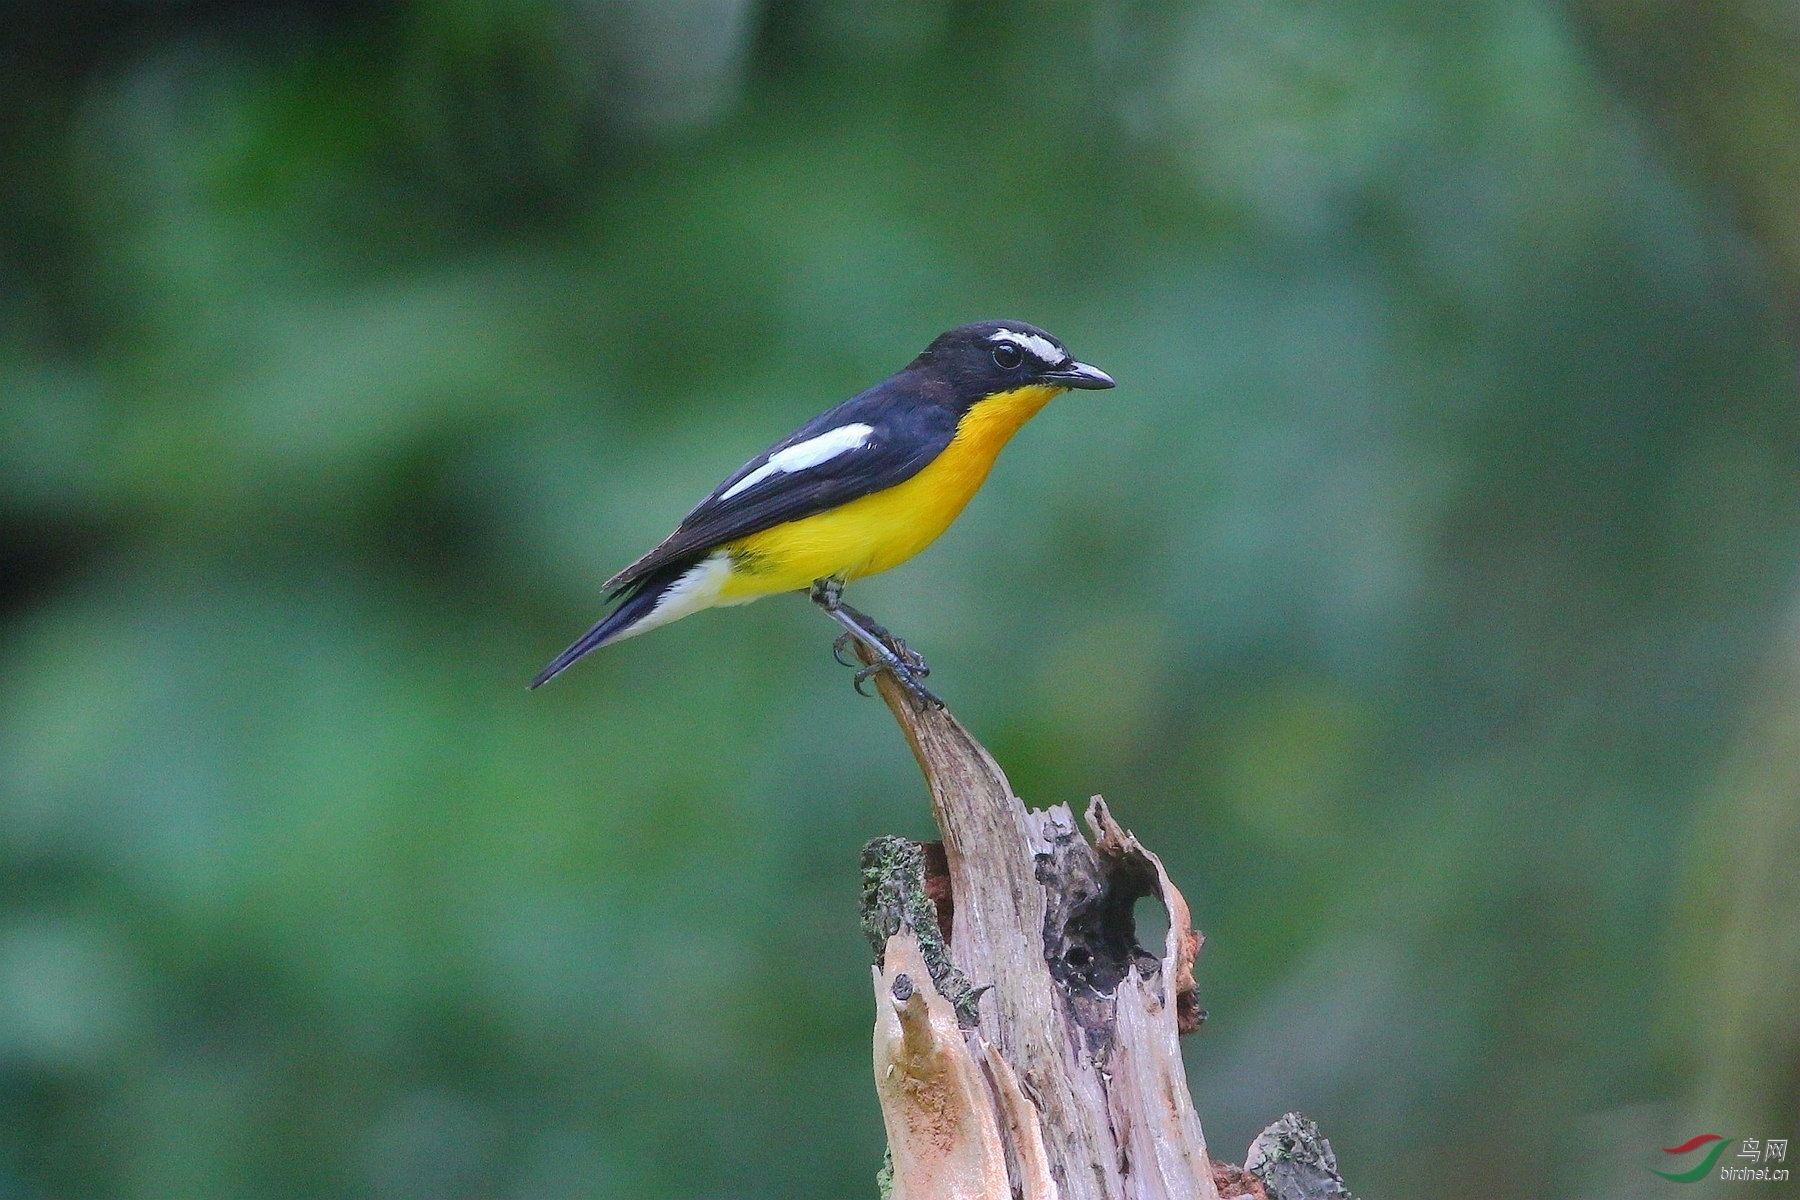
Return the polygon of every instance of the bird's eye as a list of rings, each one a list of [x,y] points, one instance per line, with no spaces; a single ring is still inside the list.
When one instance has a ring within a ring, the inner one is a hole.
[[[1009,342],[1001,342],[995,346],[992,352],[993,362],[1003,370],[1011,370],[1017,368],[1023,360],[1023,350],[1018,346]]]

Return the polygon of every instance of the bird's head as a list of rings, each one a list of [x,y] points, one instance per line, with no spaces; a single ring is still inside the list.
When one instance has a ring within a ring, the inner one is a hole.
[[[909,368],[929,371],[950,383],[956,394],[967,404],[984,397],[1031,387],[1096,390],[1114,387],[1114,379],[1099,369],[1073,359],[1061,342],[1043,330],[1025,322],[1000,320],[969,324],[940,334]]]

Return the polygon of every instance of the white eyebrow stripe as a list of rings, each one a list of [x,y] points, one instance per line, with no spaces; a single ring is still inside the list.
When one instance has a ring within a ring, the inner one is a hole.
[[[1035,334],[1022,333],[1003,328],[990,335],[990,341],[1011,341],[1030,351],[1039,361],[1048,366],[1056,366],[1062,363],[1068,355],[1048,339]]]
[[[838,456],[866,445],[874,427],[861,423],[852,423],[831,430],[772,454],[764,464],[744,477],[721,495],[719,500],[727,500],[774,475],[792,473],[812,468]]]

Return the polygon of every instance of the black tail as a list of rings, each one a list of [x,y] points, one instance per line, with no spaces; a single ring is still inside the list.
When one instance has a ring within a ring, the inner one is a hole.
[[[562,672],[585,655],[615,639],[652,611],[665,592],[692,566],[692,562],[682,562],[655,572],[622,589],[626,594],[624,601],[549,663],[528,686],[535,689]]]

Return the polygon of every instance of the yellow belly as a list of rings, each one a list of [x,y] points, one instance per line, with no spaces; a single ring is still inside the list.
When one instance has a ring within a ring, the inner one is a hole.
[[[978,490],[1004,444],[1032,416],[1062,389],[1035,385],[985,398],[965,413],[949,446],[933,461],[907,481],[818,515],[770,528],[721,547],[732,556],[732,572],[722,587],[718,603],[729,605],[777,592],[808,588],[817,579],[837,577],[846,581],[886,570],[912,557],[942,534]]]

